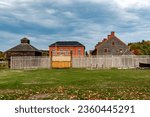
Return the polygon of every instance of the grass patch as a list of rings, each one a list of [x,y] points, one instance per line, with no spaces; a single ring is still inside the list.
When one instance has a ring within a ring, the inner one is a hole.
[[[91,71],[83,69],[55,69],[47,70],[49,69],[29,70],[18,70],[0,69],[0,99],[6,99],[4,100],[10,99],[14,100],[15,99],[51,99],[59,99],[57,100],[66,99],[75,99],[79,100],[83,99],[85,100],[98,99],[105,100],[120,99],[124,100],[126,99],[130,100],[135,99],[145,99],[149,100],[150,98],[150,71],[148,70],[119,70],[115,69],[107,70],[93,70]]]

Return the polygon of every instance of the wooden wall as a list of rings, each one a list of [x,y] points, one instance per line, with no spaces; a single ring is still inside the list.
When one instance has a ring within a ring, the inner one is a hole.
[[[70,63],[72,66],[72,68],[101,68],[99,69],[106,68],[118,68],[122,69],[135,68],[139,67],[139,63],[150,63],[150,56],[137,56],[133,55],[115,56],[106,56],[102,55],[104,56],[100,56],[84,57],[73,57],[72,59],[72,63]],[[52,64],[50,57],[11,57],[11,68],[14,69],[24,69],[41,68],[51,68],[51,64]],[[59,65],[61,68],[64,64],[66,66],[68,63],[65,62],[60,64],[58,61],[55,61],[58,67]]]
[[[150,56],[142,56],[128,55],[120,56],[115,55],[111,56],[101,55],[100,56],[84,57],[73,58],[72,61],[72,67],[75,68],[118,68],[122,69],[135,68],[139,67],[139,63],[150,63]]]
[[[11,64],[10,62],[11,69],[28,69],[43,68],[51,68],[50,58],[48,57],[44,57],[30,56],[27,56],[23,57],[11,57]]]

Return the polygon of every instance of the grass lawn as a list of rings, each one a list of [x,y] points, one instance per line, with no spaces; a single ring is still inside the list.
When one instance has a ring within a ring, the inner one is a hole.
[[[84,99],[88,100],[93,99],[99,99],[106,100],[111,99],[109,100],[116,99],[149,99],[150,101],[150,70],[119,70],[115,69],[107,70],[91,70],[93,71],[82,69],[54,69],[50,70],[46,69],[32,70],[18,70],[0,69],[0,100],[7,99],[56,99],[79,99],[77,100]]]

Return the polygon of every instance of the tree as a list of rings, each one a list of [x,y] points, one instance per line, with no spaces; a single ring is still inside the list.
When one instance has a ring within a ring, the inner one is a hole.
[[[0,59],[3,60],[4,58],[4,54],[1,50],[0,52]]]
[[[150,41],[146,41],[142,40],[142,42],[133,43],[129,43],[128,46],[129,46],[131,51],[134,51],[132,52],[136,55],[150,55]]]

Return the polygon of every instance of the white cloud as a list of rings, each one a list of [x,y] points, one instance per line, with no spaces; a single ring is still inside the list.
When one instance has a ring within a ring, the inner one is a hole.
[[[116,13],[117,13],[120,20],[125,21],[135,21],[133,22],[138,21],[140,20],[140,18],[137,14],[123,10],[119,10],[121,11],[116,11]]]
[[[124,32],[117,34],[119,38],[123,40],[123,41],[127,43],[138,42],[144,40],[149,40],[149,36],[150,32],[149,30],[137,30],[139,31],[128,32]]]
[[[77,18],[77,16],[73,13],[69,11],[65,11],[67,12],[63,12],[64,15],[69,18]]]
[[[55,3],[67,5],[71,4],[73,0],[51,0],[52,3]]]
[[[46,9],[46,11],[49,15],[53,15],[53,14],[57,13],[57,10],[53,9]]]
[[[0,6],[10,6],[12,5],[7,2],[0,1]]]
[[[129,12],[126,10],[124,9],[135,7],[135,6],[138,7],[147,6],[150,4],[150,0],[142,0],[142,3],[141,0],[123,0],[125,1],[119,0],[113,0],[110,2],[110,0],[56,0],[46,1],[36,0],[36,2],[33,0],[1,0],[0,4],[4,5],[3,6],[7,5],[11,5],[10,10],[6,10],[5,13],[6,14],[8,13],[13,15],[16,19],[24,21],[29,23],[33,23],[49,28],[55,27],[53,28],[62,27],[63,25],[63,19],[59,19],[59,17],[58,16],[54,16],[56,13],[59,14],[62,12],[66,17],[71,18],[77,18],[75,14],[69,11],[59,11],[55,9],[49,8],[48,7],[45,11],[44,8],[37,9],[39,8],[36,8],[36,9],[31,5],[38,4],[46,3],[53,4],[51,3],[60,4],[70,4],[74,2],[85,2],[90,3],[101,4],[103,3],[108,4],[109,3],[110,10],[115,11],[118,15],[118,17],[125,21],[127,21],[138,20],[139,18],[137,14]],[[2,7],[2,11],[6,9]],[[19,7],[18,5],[19,3]],[[8,22],[10,22],[9,20]],[[4,19],[4,16],[3,17]],[[2,21],[2,18],[1,19]]]
[[[62,4],[63,5],[68,5],[74,1],[75,0],[1,0],[1,3],[7,3],[14,4],[18,5],[18,3],[23,4],[34,4],[46,2],[49,3],[61,4],[60,5]]]
[[[11,39],[18,38],[18,36],[21,37],[23,36],[21,34],[17,34],[9,32],[3,31],[0,30],[1,39],[7,39],[11,40]],[[8,39],[8,37],[9,37],[9,38]],[[14,40],[12,40],[12,41],[13,41]]]
[[[3,51],[5,51],[11,48],[11,44],[13,46],[17,45],[19,40],[23,37],[24,37],[24,35],[12,33],[11,32],[3,31],[0,30],[0,39],[1,43],[4,43],[0,45],[2,46],[0,46],[1,48],[0,49]]]
[[[86,2],[98,4],[103,4],[101,3],[110,4],[116,5],[122,9],[131,8],[149,8],[150,6],[150,0],[76,0],[74,1],[82,2]]]
[[[49,3],[53,3],[61,5],[61,4],[64,5],[69,5],[76,2],[80,2],[80,3],[84,2],[91,3],[100,4],[104,3],[107,4],[111,4],[115,5],[115,4],[121,8],[125,9],[126,8],[146,8],[150,7],[150,0],[110,0],[112,1],[108,0],[49,0],[51,1],[45,0],[35,0],[37,1],[33,0],[1,0],[0,3],[1,7],[3,4],[4,6],[9,5],[18,5],[19,3],[22,4],[38,4],[38,3],[40,4],[45,2],[46,4],[46,2]]]
[[[150,0],[114,0],[114,1],[120,8],[125,9],[132,8],[130,9],[135,8],[135,9],[138,8],[149,8],[150,6]]]
[[[0,16],[0,21],[5,22],[9,23],[7,24],[14,23],[12,24],[17,24],[18,21],[23,21],[27,23],[31,23],[43,26],[43,27],[52,28],[61,27],[62,25],[60,19],[59,19],[53,15],[57,12],[56,11],[55,9],[45,9],[44,7],[40,9],[36,8],[33,7],[29,5],[29,2],[28,4],[18,5],[20,6],[16,5],[16,6],[6,10],[7,9],[3,8],[2,9],[0,12],[1,18]],[[10,17],[8,19],[8,13]],[[5,12],[2,11],[5,10]],[[24,0],[20,0],[22,1]],[[27,1],[26,2],[27,4]]]
[[[83,2],[96,3],[100,4],[103,3],[108,3],[110,0],[74,0],[78,2]],[[111,0],[112,1],[114,0]]]
[[[149,32],[145,33],[144,32],[150,29],[149,20],[143,18],[139,16],[138,12],[135,11],[138,9],[146,9],[150,8],[150,0],[0,0],[0,21],[8,25],[21,25],[20,21],[21,22],[25,22],[27,24],[33,24],[40,25],[44,29],[45,27],[50,29],[50,34],[45,34],[45,32],[40,32],[40,34],[36,33],[27,35],[33,42],[37,47],[43,48],[47,48],[48,44],[58,40],[76,40],[80,41],[87,46],[88,50],[94,47],[96,43],[102,39],[107,36],[110,31],[118,31],[119,35],[125,42],[132,42],[134,40],[139,40],[136,38],[145,39],[149,36]],[[7,39],[11,40],[6,43],[18,43],[19,39],[25,36],[18,33],[18,34],[7,32],[7,28],[6,31],[0,31],[0,39]],[[128,27],[131,22],[135,23],[135,27],[127,28],[123,29],[124,24]],[[81,13],[82,7],[86,7],[88,4],[88,11]],[[91,13],[98,13],[99,10],[104,10],[99,12],[102,14],[96,14],[92,15]],[[76,3],[80,4],[80,7],[75,7]],[[54,33],[55,34],[51,33],[51,29],[55,29]],[[146,27],[141,27],[144,25],[140,22],[144,22]],[[128,32],[133,28],[135,28],[135,30],[131,32]],[[91,12],[94,6],[94,10],[97,12]],[[103,4],[106,8],[106,11],[103,8]],[[96,8],[97,7],[102,7],[102,9]],[[139,37],[143,33],[144,36]],[[88,18],[88,15],[93,17]],[[82,17],[78,16],[79,13]],[[132,11],[134,8],[135,12]],[[103,21],[106,19],[107,21]],[[130,41],[130,39],[134,39],[132,40]],[[40,45],[38,45],[39,43],[40,41]]]

